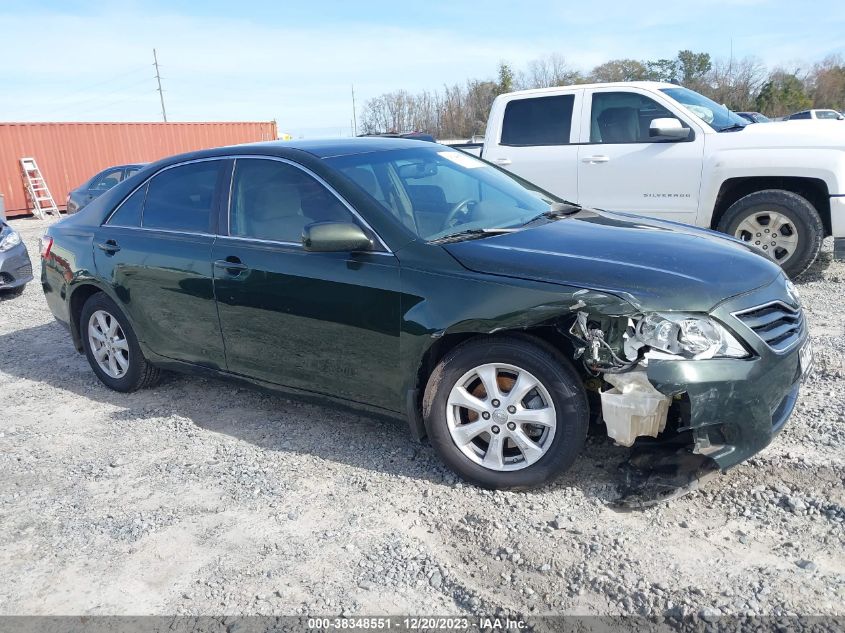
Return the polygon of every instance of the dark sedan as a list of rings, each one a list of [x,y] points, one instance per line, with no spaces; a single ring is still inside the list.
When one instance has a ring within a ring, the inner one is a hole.
[[[414,437],[427,436],[444,461],[468,480],[483,486],[526,488],[543,484],[570,467],[583,446],[591,415],[618,444],[628,446],[645,435],[724,470],[765,448],[791,415],[801,380],[812,364],[805,319],[797,293],[778,266],[735,240],[713,232],[661,221],[577,207],[479,159],[434,143],[398,139],[362,138],[337,141],[256,144],[197,152],[160,161],[107,192],[83,211],[50,227],[44,241],[42,283],[50,309],[70,330],[73,342],[105,385],[122,393],[154,385],[163,369],[210,373],[407,420]]]
[[[31,262],[26,247],[17,231],[0,219],[0,297],[21,294],[27,284],[33,279]]]
[[[143,168],[145,164],[130,164],[111,167],[100,172],[84,183],[69,193],[66,202],[67,214],[74,214],[83,208],[89,203],[119,183],[135,174]]]

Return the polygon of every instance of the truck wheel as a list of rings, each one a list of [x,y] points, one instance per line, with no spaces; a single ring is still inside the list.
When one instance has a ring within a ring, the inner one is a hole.
[[[781,190],[763,190],[746,195],[729,208],[719,222],[718,230],[736,237],[778,263],[790,277],[797,277],[811,265],[819,253],[824,235],[824,226],[816,209],[807,199],[793,192]]]
[[[547,483],[569,468],[584,445],[589,416],[586,394],[580,377],[568,361],[552,348],[527,337],[474,338],[457,347],[445,356],[429,378],[423,403],[423,415],[429,439],[443,461],[466,480],[486,488],[507,489],[528,489]]]

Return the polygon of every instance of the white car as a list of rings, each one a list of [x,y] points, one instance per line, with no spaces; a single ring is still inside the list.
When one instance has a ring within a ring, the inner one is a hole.
[[[843,120],[845,117],[841,113],[831,109],[809,109],[811,110],[800,111],[784,117],[784,120]]]
[[[793,277],[802,272],[815,260],[825,236],[834,235],[836,256],[845,256],[845,126],[835,122],[777,122],[756,126],[699,93],[673,84],[654,82],[584,84],[501,94],[492,105],[483,145],[462,147],[564,198],[583,205],[650,216],[715,229],[734,235],[774,259]]]

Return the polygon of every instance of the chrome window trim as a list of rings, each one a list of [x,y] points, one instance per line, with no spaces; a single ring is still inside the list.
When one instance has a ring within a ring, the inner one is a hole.
[[[270,160],[285,163],[302,171],[314,179],[331,193],[353,216],[359,222],[377,239],[383,251],[368,251],[374,253],[383,252],[390,255],[394,254],[382,238],[362,216],[347,202],[343,196],[320,176],[308,168],[292,160],[277,156],[257,155],[231,155],[226,158],[235,159],[231,178],[228,204],[226,234],[222,237],[253,239],[268,243],[291,244],[291,242],[266,240],[244,236],[231,236],[230,229],[232,208],[231,203],[232,192],[237,165],[237,161],[241,159]]]
[[[756,336],[768,349],[777,354],[785,354],[801,343],[801,341],[808,328],[807,324],[806,315],[801,306],[795,307],[781,300],[774,300],[758,305],[729,313],[746,328]],[[788,311],[800,317],[799,327],[799,331],[797,339],[784,348],[777,348],[771,345],[767,342],[753,329],[744,322],[741,315],[767,308],[773,306],[780,306],[784,308]]]
[[[102,222],[100,226],[107,226],[112,217],[123,205],[126,201],[140,189],[145,186],[161,173],[173,168],[196,163],[214,161],[225,161],[229,157],[208,157],[185,161],[166,166],[148,177],[130,192],[109,214]],[[183,233],[189,235],[207,235],[214,236],[214,233],[204,232],[181,231],[169,229],[159,229],[143,226],[143,209],[142,207],[141,222],[141,226],[131,226],[109,225],[122,228],[154,230],[162,231],[172,233]],[[210,210],[213,214],[214,209]],[[146,197],[144,203],[146,202]]]
[[[307,253],[301,242],[296,242],[272,240],[242,236],[224,235],[217,235],[216,238],[227,240],[235,240],[260,245],[277,246],[292,247]],[[385,256],[394,257],[393,252],[381,251],[361,251],[362,254]]]

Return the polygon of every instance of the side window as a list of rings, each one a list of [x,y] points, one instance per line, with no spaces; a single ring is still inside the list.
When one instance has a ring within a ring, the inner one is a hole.
[[[570,143],[570,133],[575,95],[560,95],[557,96],[521,99],[512,101],[506,105],[500,141],[502,145],[521,146],[536,146],[565,145]]]
[[[110,189],[116,185],[121,181],[122,173],[122,168],[119,168],[106,171],[97,178],[95,180],[90,187],[91,190],[101,191],[105,191]]]
[[[144,185],[132,194],[122,202],[116,211],[112,214],[107,223],[109,225],[127,227],[140,227],[142,212],[147,191],[147,185]]]
[[[652,120],[660,118],[677,118],[672,112],[648,97],[633,92],[597,92],[592,94],[590,142],[610,144],[655,142],[650,138],[649,129]],[[687,124],[681,121],[682,125],[686,128]]]
[[[338,198],[315,179],[300,169],[285,162],[261,159],[237,159],[233,179],[229,235],[283,242],[300,243],[303,229],[308,224],[327,221],[354,222],[353,216]]]
[[[836,112],[823,110],[817,112],[817,118],[822,119],[838,119],[839,115]]]
[[[790,121],[791,120],[804,119],[809,119],[811,118],[811,114],[808,110],[804,112],[800,112],[789,116]]]
[[[221,162],[215,160],[198,162],[167,169],[152,178],[148,187],[142,222],[144,228],[164,229],[191,232],[210,232],[212,227],[212,209],[215,190]]]

